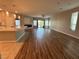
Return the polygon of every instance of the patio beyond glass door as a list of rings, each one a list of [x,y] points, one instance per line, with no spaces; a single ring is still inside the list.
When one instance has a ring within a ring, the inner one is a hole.
[[[44,20],[38,20],[38,28],[44,28]]]

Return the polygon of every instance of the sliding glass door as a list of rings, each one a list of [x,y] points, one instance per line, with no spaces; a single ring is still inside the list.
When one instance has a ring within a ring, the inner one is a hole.
[[[44,20],[38,20],[38,28],[44,28],[45,24],[44,26]]]
[[[47,19],[45,19],[45,28],[49,28],[49,20]]]
[[[40,19],[36,19],[38,20],[33,20],[33,24],[34,28],[49,28],[49,20],[47,19],[44,20]]]

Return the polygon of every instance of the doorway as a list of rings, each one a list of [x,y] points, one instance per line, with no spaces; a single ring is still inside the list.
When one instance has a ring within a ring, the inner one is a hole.
[[[38,20],[38,28],[44,28],[45,27],[44,22],[44,20]]]
[[[43,20],[33,20],[33,27],[36,28],[44,28],[45,26],[45,21]]]
[[[34,19],[33,22],[33,27],[36,28],[49,28],[49,20],[47,19],[42,20],[44,19]]]

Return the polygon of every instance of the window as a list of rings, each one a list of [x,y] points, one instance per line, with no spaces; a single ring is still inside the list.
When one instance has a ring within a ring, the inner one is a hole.
[[[33,20],[33,25],[36,26],[37,26],[37,20]]]
[[[72,12],[71,21],[71,30],[74,31],[76,30],[76,27],[78,18],[78,14],[79,12],[74,12],[73,14]]]
[[[20,20],[16,20],[16,28],[20,28]]]

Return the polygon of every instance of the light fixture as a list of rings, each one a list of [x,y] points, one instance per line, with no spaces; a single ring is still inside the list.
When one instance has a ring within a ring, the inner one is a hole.
[[[9,13],[10,12],[6,11],[6,14],[9,15]]]
[[[45,17],[45,15],[43,13],[42,16],[43,20]]]
[[[18,16],[18,20],[19,19],[22,17]]]
[[[18,13],[18,11],[15,11],[15,13]]]
[[[14,18],[16,18],[16,14],[14,14]]]
[[[1,11],[2,11],[1,7],[0,10]]]
[[[62,10],[64,8],[60,7],[59,9]]]

